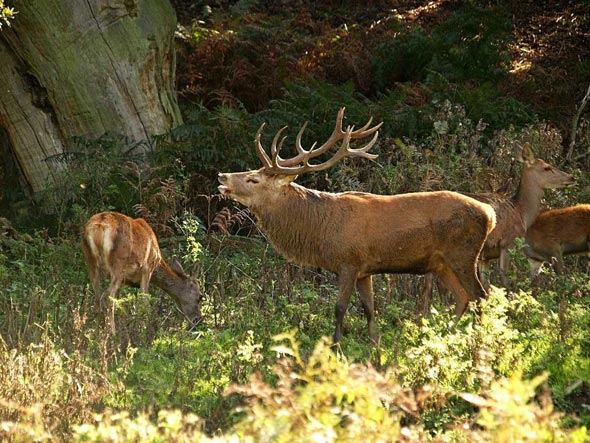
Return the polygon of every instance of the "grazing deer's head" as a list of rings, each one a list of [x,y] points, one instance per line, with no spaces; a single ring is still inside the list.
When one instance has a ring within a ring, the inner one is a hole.
[[[98,303],[102,301],[101,276],[109,276],[110,283],[105,293],[110,299],[114,299],[121,286],[125,284],[139,286],[143,292],[147,292],[151,281],[171,296],[189,321],[194,325],[202,319],[199,307],[202,295],[197,278],[198,261],[190,275],[186,274],[178,260],[174,257],[168,262],[162,257],[156,234],[143,218],[134,219],[123,214],[115,212],[104,212],[93,215],[85,225],[82,240],[82,248],[86,261],[90,280]],[[112,300],[109,320],[111,331],[115,332],[114,311]]]

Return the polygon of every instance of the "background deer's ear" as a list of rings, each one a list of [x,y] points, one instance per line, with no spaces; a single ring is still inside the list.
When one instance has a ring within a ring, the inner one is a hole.
[[[524,144],[525,145],[519,146],[517,160],[522,163],[528,163],[532,162],[535,158],[533,151],[529,142]]]
[[[196,261],[191,271],[191,276],[197,276],[201,265],[200,261]]]
[[[180,274],[185,275],[186,275],[185,271],[184,271],[182,266],[176,256],[174,256],[169,260],[169,264],[171,268],[171,269]]]

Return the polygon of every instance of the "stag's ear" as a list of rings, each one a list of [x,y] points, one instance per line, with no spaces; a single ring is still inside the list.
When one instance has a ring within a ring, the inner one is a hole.
[[[186,274],[180,262],[179,261],[176,256],[173,256],[169,261],[169,266],[170,264],[171,269],[180,274],[185,275],[187,275]]]
[[[535,158],[533,151],[529,143],[525,143],[524,146],[521,146],[517,159],[519,162],[524,163],[528,163],[532,162]]]
[[[298,176],[296,175],[277,175],[276,178],[277,183],[281,184],[279,185],[285,186],[289,184],[295,180]]]

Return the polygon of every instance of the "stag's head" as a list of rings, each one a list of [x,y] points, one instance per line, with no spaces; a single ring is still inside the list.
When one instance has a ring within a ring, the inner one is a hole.
[[[575,180],[573,176],[551,165],[540,158],[536,158],[531,147],[528,143],[522,146],[517,159],[524,164],[523,175],[523,180],[527,180],[529,183],[533,183],[543,189],[554,189],[563,187],[574,184]]]
[[[331,135],[325,143],[318,147],[316,142],[309,149],[303,149],[301,142],[307,123],[301,128],[296,138],[295,145],[297,156],[287,159],[281,158],[279,154],[286,137],[281,137],[282,133],[286,127],[281,128],[274,137],[270,151],[270,157],[263,148],[261,142],[261,135],[265,125],[261,125],[256,134],[255,140],[256,152],[263,165],[261,169],[235,173],[220,173],[218,178],[220,183],[219,189],[220,193],[248,207],[255,206],[260,203],[268,204],[270,199],[278,197],[285,191],[286,187],[302,173],[325,170],[329,168],[345,157],[359,157],[374,159],[378,156],[368,152],[376,143],[378,135],[378,130],[382,123],[371,127],[372,118],[361,128],[357,130],[350,126],[343,130],[342,123],[345,108],[341,108],[338,113],[335,127]],[[329,159],[323,162],[310,164],[311,160],[320,156],[339,142],[340,146],[335,154]],[[372,139],[367,145],[356,149],[350,148],[350,141],[363,138],[373,135]]]

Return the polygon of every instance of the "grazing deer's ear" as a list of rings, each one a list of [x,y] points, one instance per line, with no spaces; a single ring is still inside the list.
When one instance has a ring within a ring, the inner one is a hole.
[[[197,276],[201,265],[200,261],[196,261],[191,271],[191,276]]]
[[[532,162],[535,158],[533,151],[530,145],[530,143],[525,143],[524,145],[520,147],[518,155],[517,160],[522,163],[528,163]]]
[[[181,264],[175,255],[169,260],[169,264],[171,268],[171,269],[180,274],[181,274],[185,275],[186,274]]]

